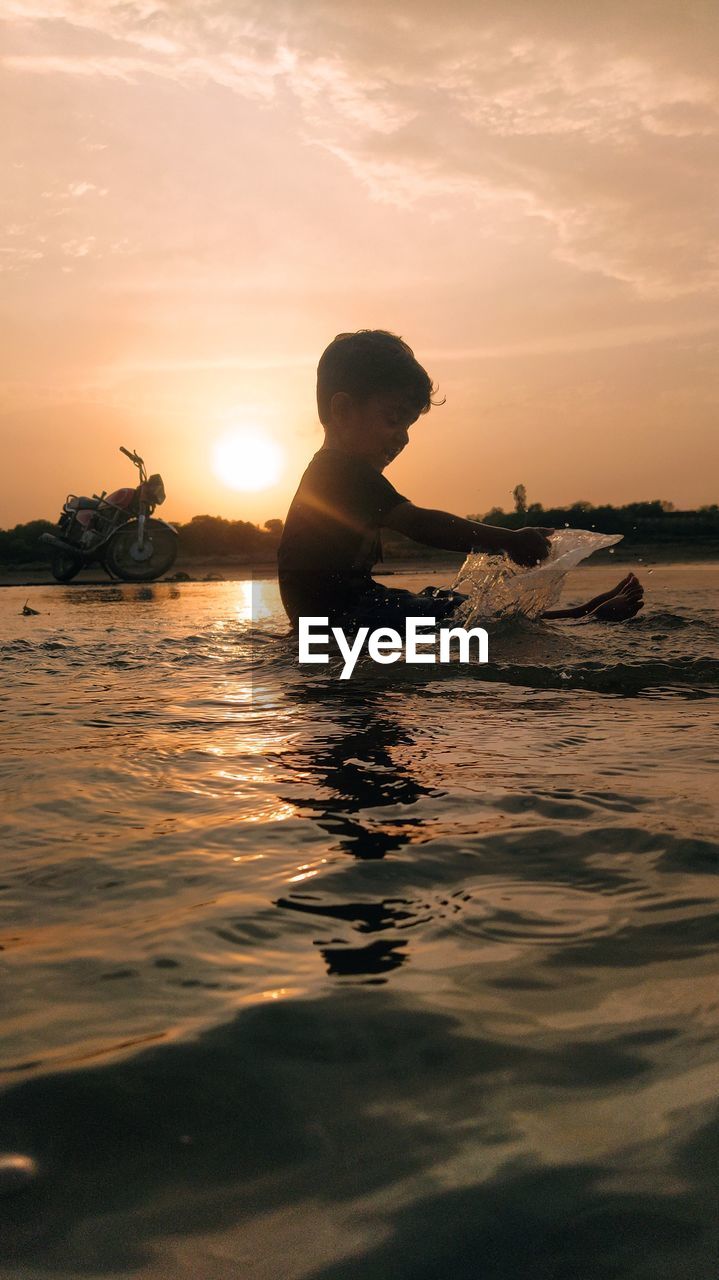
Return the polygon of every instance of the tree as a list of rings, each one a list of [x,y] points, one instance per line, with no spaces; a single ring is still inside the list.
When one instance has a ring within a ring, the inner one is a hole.
[[[515,507],[515,512],[519,515],[525,515],[527,510],[527,498],[526,489],[523,484],[517,484],[513,490],[513,495]]]

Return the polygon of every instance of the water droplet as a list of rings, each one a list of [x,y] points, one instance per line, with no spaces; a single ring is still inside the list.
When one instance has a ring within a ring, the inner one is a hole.
[[[609,548],[609,554],[611,554],[613,555],[615,551],[615,548],[611,547],[613,548]]]
[[[565,522],[564,525],[565,528],[569,528],[570,527],[568,522]]]
[[[571,675],[567,672],[565,671],[560,672],[561,679],[565,680],[569,680],[571,679]]]

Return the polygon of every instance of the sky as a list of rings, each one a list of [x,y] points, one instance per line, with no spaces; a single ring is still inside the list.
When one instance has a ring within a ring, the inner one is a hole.
[[[316,361],[335,333],[381,327],[404,336],[447,400],[414,426],[410,446],[386,475],[413,502],[465,514],[510,505],[516,483],[544,505],[662,498],[686,508],[718,501],[719,452],[716,441],[719,262],[719,9],[698,0],[443,0],[236,0],[4,0],[0,33],[2,191],[0,195],[0,411],[4,465],[0,471],[0,527],[56,514],[67,491],[93,493],[132,482],[132,467],[116,450],[135,446],[166,482],[165,516],[183,521],[200,512],[254,521],[283,517],[305,464],[322,441],[315,400]],[[250,431],[279,447],[283,466],[276,480],[254,493],[236,491],[212,468],[216,441],[234,431]]]

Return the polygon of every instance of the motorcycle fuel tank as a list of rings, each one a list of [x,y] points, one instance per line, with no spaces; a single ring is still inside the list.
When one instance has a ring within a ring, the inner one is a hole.
[[[136,492],[135,488],[123,487],[105,496],[104,501],[113,506],[123,509],[127,509],[131,507]]]

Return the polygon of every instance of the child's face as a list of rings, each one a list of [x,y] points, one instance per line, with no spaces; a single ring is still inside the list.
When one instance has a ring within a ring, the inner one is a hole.
[[[365,403],[359,405],[352,401],[344,404],[339,434],[344,447],[355,456],[361,457],[377,470],[382,472],[406,446],[409,440],[409,428],[418,416],[403,392],[374,393]]]

